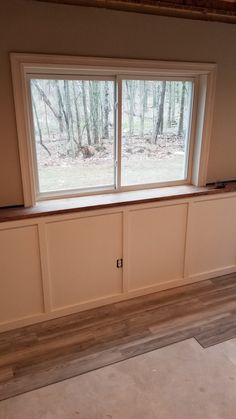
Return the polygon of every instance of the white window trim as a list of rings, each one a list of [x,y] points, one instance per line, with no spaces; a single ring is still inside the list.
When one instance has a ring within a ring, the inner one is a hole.
[[[194,78],[197,97],[194,101],[192,124],[191,132],[194,133],[194,141],[190,140],[190,152],[191,178],[187,182],[197,186],[205,186],[206,182],[213,114],[216,76],[216,64],[209,63],[178,62],[143,60],[65,56],[51,55],[10,53],[12,74],[18,138],[24,198],[25,207],[33,206],[36,200],[35,179],[35,174],[33,160],[33,151],[31,125],[29,110],[29,99],[27,93],[27,74],[61,74],[71,76],[75,76],[80,73],[101,76],[137,76],[153,77],[174,78],[179,77]],[[117,124],[117,130],[121,129],[121,111]],[[64,195],[56,193],[57,197],[76,196],[72,193]],[[155,187],[168,186],[166,184],[148,185],[148,187]],[[171,185],[179,184],[184,182],[171,182]],[[145,190],[146,184],[138,187]],[[138,189],[126,187],[125,190]],[[116,192],[116,190],[109,191],[105,192]]]

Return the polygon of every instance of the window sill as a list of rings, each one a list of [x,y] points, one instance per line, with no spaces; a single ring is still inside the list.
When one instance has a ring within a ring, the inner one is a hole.
[[[110,208],[121,206],[147,203],[177,199],[186,198],[230,192],[236,192],[236,184],[228,184],[223,188],[218,189],[214,187],[199,187],[188,185],[161,188],[157,189],[149,189],[138,191],[134,191],[88,196],[76,198],[57,199],[40,202],[33,207],[29,208],[18,207],[4,208],[0,209],[0,222],[14,221],[39,217],[77,212]]]

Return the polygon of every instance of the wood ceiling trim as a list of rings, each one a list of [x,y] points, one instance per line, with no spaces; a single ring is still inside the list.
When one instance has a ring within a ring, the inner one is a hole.
[[[156,0],[32,0],[34,1],[81,6],[103,8],[124,11],[134,12],[167,16],[188,18],[193,19],[217,21],[228,23],[236,23],[236,0],[199,0],[195,1],[189,0],[164,0],[160,1]]]

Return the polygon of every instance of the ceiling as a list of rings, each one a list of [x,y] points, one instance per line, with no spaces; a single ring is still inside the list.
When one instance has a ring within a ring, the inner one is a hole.
[[[141,13],[178,17],[194,19],[218,21],[229,23],[236,23],[236,0],[198,0],[194,1],[190,0],[116,0],[30,0],[33,1],[44,2],[82,6],[102,8],[125,11],[129,11]]]

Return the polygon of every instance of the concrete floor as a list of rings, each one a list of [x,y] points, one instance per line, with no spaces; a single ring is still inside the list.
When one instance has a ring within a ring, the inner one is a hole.
[[[115,419],[236,419],[236,338],[204,350],[193,338],[189,340],[166,347],[77,377],[10,399],[0,402],[0,419]]]

